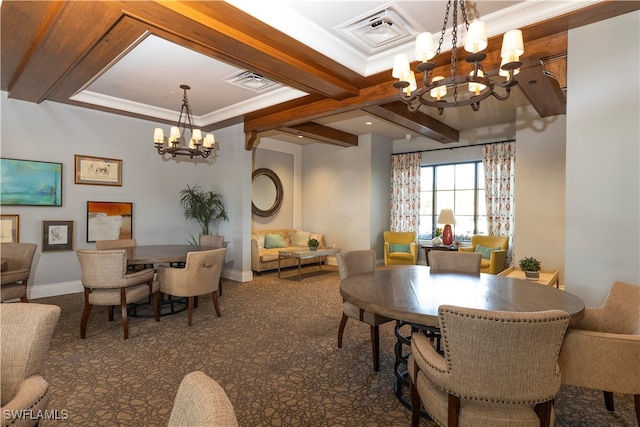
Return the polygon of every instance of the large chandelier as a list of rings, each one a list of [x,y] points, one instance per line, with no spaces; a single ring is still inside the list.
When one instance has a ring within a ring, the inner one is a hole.
[[[483,70],[482,61],[488,56],[482,52],[487,46],[486,25],[483,21],[476,20],[469,24],[466,13],[464,0],[453,0],[452,27],[451,76],[433,76],[442,47],[452,4],[449,0],[447,6],[438,46],[434,49],[433,35],[428,32],[419,34],[416,39],[415,59],[423,62],[417,65],[416,70],[423,73],[423,86],[418,89],[415,74],[410,68],[409,55],[401,54],[395,56],[392,76],[399,79],[393,86],[399,89],[401,101],[407,104],[410,111],[414,111],[423,105],[437,108],[440,116],[445,108],[470,105],[474,111],[478,111],[481,101],[492,95],[499,100],[505,100],[509,97],[511,88],[518,83],[514,78],[522,64],[518,58],[525,52],[521,30],[511,30],[504,34],[501,52],[501,65],[498,75],[506,78],[501,81],[489,78]],[[461,11],[466,35],[464,46],[465,50],[470,53],[464,60],[473,65],[473,70],[468,74],[459,74],[457,69],[458,41],[458,5]],[[503,89],[503,94],[496,92],[497,87]]]
[[[187,96],[187,91],[191,87],[187,85],[183,84],[179,86],[184,91],[182,104],[180,114],[177,125],[170,128],[170,133],[167,142],[167,146],[165,149],[164,142],[165,138],[163,128],[154,128],[154,144],[159,154],[163,156],[167,154],[172,157],[183,156],[208,158],[213,150],[215,143],[215,138],[213,134],[206,134],[203,142],[201,129],[193,129],[193,120],[191,110]],[[191,137],[187,145],[185,134],[188,127]]]

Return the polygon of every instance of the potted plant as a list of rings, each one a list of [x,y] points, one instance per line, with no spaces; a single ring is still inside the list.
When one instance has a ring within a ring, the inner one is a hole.
[[[519,261],[519,266],[521,270],[525,272],[525,277],[530,280],[535,280],[539,278],[539,272],[541,264],[536,258],[530,257],[525,257]]]
[[[201,235],[208,235],[212,224],[217,235],[219,223],[223,220],[228,220],[228,217],[222,196],[212,191],[205,191],[196,184],[191,188],[188,184],[186,189],[181,190],[180,195],[181,197],[179,202],[184,210],[185,218],[190,219],[195,219],[199,224],[201,228]],[[192,243],[198,244],[196,239],[192,236]]]
[[[316,251],[319,245],[319,241],[316,239],[313,238],[308,240],[308,244],[309,250],[314,251]]]
[[[442,236],[443,229],[438,227],[434,229],[432,242],[433,246],[440,246],[442,242],[440,238],[441,234]]]

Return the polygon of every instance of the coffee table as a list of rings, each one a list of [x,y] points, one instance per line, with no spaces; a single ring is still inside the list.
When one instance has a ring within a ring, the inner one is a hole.
[[[335,254],[341,251],[340,249],[334,248],[328,248],[324,249],[320,249],[313,251],[309,250],[291,251],[279,251],[278,262],[278,279],[281,275],[281,260],[287,258],[293,258],[298,260],[298,281],[302,280],[301,279],[301,261],[304,259],[319,258],[318,263],[319,269],[321,269],[322,261],[322,257]]]

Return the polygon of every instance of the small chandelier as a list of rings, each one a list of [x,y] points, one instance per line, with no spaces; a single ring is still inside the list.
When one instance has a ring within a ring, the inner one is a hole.
[[[164,133],[162,128],[154,128],[154,144],[159,154],[163,156],[168,153],[171,157],[182,156],[197,157],[208,158],[213,150],[215,143],[215,138],[213,134],[206,134],[203,142],[202,133],[200,129],[193,129],[193,120],[191,110],[187,96],[187,92],[190,88],[190,86],[183,84],[179,86],[184,92],[180,115],[177,126],[171,126],[166,148],[164,148]],[[185,135],[187,128],[190,130],[191,137],[187,146]]]
[[[487,77],[481,63],[487,56],[483,51],[487,46],[486,25],[483,21],[477,20],[469,24],[466,13],[464,0],[453,0],[451,66],[451,76],[433,76],[433,71],[436,67],[438,58],[441,51],[452,2],[448,0],[437,51],[434,47],[433,36],[430,32],[420,33],[416,38],[415,59],[423,62],[417,65],[416,70],[423,73],[424,86],[418,89],[414,72],[410,68],[409,57],[405,54],[396,55],[392,75],[399,80],[393,84],[398,89],[401,101],[408,105],[409,111],[415,111],[422,105],[438,108],[438,114],[442,115],[444,108],[470,105],[474,111],[478,111],[481,101],[492,95],[502,101],[508,99],[511,88],[518,83],[514,78],[522,64],[518,58],[525,52],[521,30],[511,30],[504,34],[501,52],[500,76],[507,77],[502,81],[494,80]],[[458,27],[457,16],[458,4],[461,11],[466,31],[464,47],[470,54],[465,58],[466,62],[473,64],[473,70],[468,74],[459,75],[457,71]],[[468,96],[464,96],[464,85],[468,85]],[[504,95],[496,92],[497,88],[504,89]],[[446,97],[451,88],[453,92],[452,96]]]

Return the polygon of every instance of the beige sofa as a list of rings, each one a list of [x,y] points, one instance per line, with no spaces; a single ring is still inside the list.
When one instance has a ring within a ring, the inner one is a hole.
[[[302,230],[290,229],[274,229],[272,230],[253,230],[251,238],[251,267],[253,271],[257,273],[278,268],[278,255],[279,251],[295,250],[307,250],[307,241],[311,238],[317,239],[320,243],[319,249],[326,247],[323,234],[314,233]],[[280,261],[281,267],[298,266],[298,260],[291,258],[285,258]],[[269,243],[279,239],[273,239],[273,235],[281,235],[284,243],[285,247],[270,247]],[[318,258],[300,260],[302,265],[318,262]],[[326,261],[326,257],[322,257],[321,261]],[[267,241],[267,247],[265,247],[265,241]]]

